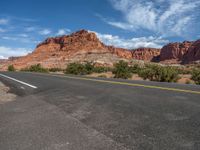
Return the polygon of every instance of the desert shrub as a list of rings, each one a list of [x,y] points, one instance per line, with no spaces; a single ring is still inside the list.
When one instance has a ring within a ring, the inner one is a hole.
[[[114,65],[113,74],[115,75],[114,78],[118,78],[127,79],[131,77],[131,74],[130,69],[127,62],[120,60],[122,61],[120,61]]]
[[[131,73],[138,73],[141,69],[142,68],[138,65],[140,64],[135,64],[131,66],[130,65],[129,69]]]
[[[92,63],[88,62],[84,65],[85,71],[86,69],[86,74],[91,74],[92,73],[94,69],[94,65]]]
[[[146,65],[145,68],[141,69],[138,74],[140,74],[138,75],[144,79],[144,80],[149,79],[151,81],[168,82],[176,82],[179,78],[179,74],[176,68],[175,67],[171,67],[169,66],[165,67],[157,65]]]
[[[200,85],[200,69],[195,69],[192,71],[192,75],[191,79],[194,80],[195,83],[199,85]]]
[[[13,65],[9,65],[8,67],[8,71],[16,71],[15,67]]]
[[[35,64],[37,65],[32,65],[29,67],[22,69],[20,70],[23,71],[32,72],[36,72],[47,73],[48,71],[48,69],[42,67],[41,64]]]
[[[52,72],[59,72],[64,70],[60,68],[59,68],[50,68],[49,71]]]
[[[185,68],[187,69],[183,68],[177,68],[179,67],[176,68],[179,74],[191,74],[192,70],[193,69]]]
[[[99,66],[97,66],[93,68],[93,72],[97,73],[101,73],[111,71],[111,68],[107,67]]]
[[[69,64],[68,65],[65,71],[66,75],[67,74],[82,75],[87,74],[87,70],[86,70],[84,65],[79,63],[71,63]]]

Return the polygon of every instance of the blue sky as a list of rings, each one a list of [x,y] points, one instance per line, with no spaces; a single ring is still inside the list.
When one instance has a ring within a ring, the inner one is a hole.
[[[200,39],[200,0],[56,0],[0,0],[0,58],[7,58],[11,56],[17,56],[24,55],[32,51],[39,42],[50,36],[58,36],[71,33],[80,29],[86,29],[90,31],[95,32],[102,41],[107,44],[131,49],[141,47],[154,47],[158,48],[169,42]]]

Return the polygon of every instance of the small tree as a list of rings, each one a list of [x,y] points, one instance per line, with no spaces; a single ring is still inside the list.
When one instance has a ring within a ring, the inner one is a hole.
[[[196,84],[200,85],[200,69],[194,69],[192,72],[192,78],[191,79],[195,81]]]
[[[119,60],[119,62],[115,64],[114,68],[113,73],[115,76],[113,77],[118,78],[127,79],[131,77],[131,73],[129,69],[130,69],[127,62],[121,60],[120,62]]]
[[[9,65],[8,67],[8,71],[16,71],[15,67],[13,65]]]

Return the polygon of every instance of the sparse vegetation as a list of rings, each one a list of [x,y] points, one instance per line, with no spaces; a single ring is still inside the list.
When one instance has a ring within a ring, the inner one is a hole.
[[[27,68],[21,69],[21,71],[33,72],[37,72],[46,73],[48,72],[48,69],[42,67],[41,64],[35,64],[37,65],[33,65]]]
[[[141,70],[141,66],[140,68],[139,64],[133,64],[133,65],[129,67],[130,72],[136,74]]]
[[[123,61],[119,61],[119,62],[115,64],[113,72],[114,76],[115,74],[114,78],[118,78],[127,79],[131,77],[131,74],[130,67],[129,67],[127,62]]]
[[[12,72],[17,70],[15,69],[14,65],[9,65],[8,67],[8,71],[12,71]]]
[[[85,68],[86,74],[91,74],[93,72],[94,68],[95,68],[93,64],[89,62],[88,62],[82,66]]]
[[[164,66],[155,65],[149,64],[151,65],[146,65],[145,68],[141,69],[138,74],[140,74],[138,75],[144,79],[144,80],[149,79],[151,81],[168,82],[176,82],[179,78],[179,74],[177,70],[176,69],[176,68],[170,66],[162,67]]]
[[[108,67],[99,66],[96,66],[93,68],[93,72],[97,73],[101,73],[111,71],[112,69]]]
[[[195,69],[192,71],[192,75],[191,79],[194,80],[195,83],[199,85],[200,85],[200,69],[198,68],[199,69]]]
[[[66,74],[84,75],[94,73],[101,73],[106,72],[112,69],[109,68],[107,67],[96,66],[93,64],[89,62],[85,63],[87,64],[73,63],[72,63],[68,65],[66,70],[65,71]]]
[[[195,82],[195,83],[200,85],[200,68],[199,68],[195,66],[190,67],[174,66],[162,66],[157,64],[151,63],[145,64],[141,66],[138,64],[128,64],[127,62],[123,61],[119,61],[119,62],[115,64],[113,68],[101,66],[96,66],[92,63],[88,62],[84,64],[78,63],[74,63],[68,64],[67,68],[64,70],[60,68],[53,68],[47,69],[42,67],[41,64],[33,65],[27,68],[21,69],[21,71],[36,72],[41,72],[45,73],[50,72],[63,72],[66,74],[82,75],[86,75],[94,73],[104,73],[107,72],[112,71],[114,78],[119,78],[126,79],[131,78],[132,74],[138,74],[142,79],[146,80],[162,82],[177,82],[180,78],[180,77],[184,75],[188,75],[188,80],[187,77],[184,83],[187,84],[191,84]],[[9,65],[11,66],[8,66],[8,71],[15,71],[15,69],[13,65]],[[100,74],[98,77],[106,78],[107,76],[103,74],[103,75]],[[190,78],[190,73],[192,77]]]
[[[83,75],[87,74],[87,70],[86,70],[84,65],[79,63],[70,63],[67,67],[65,71],[66,74]]]

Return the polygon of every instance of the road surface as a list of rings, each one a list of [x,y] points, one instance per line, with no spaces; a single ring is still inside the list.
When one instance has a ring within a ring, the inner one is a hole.
[[[187,85],[141,81],[135,81],[111,79],[92,78],[76,76],[70,76],[17,72],[0,72],[0,80],[11,88],[11,92],[15,92],[18,96],[15,101],[0,105],[0,149],[3,150],[200,150],[200,86],[192,85]]]

